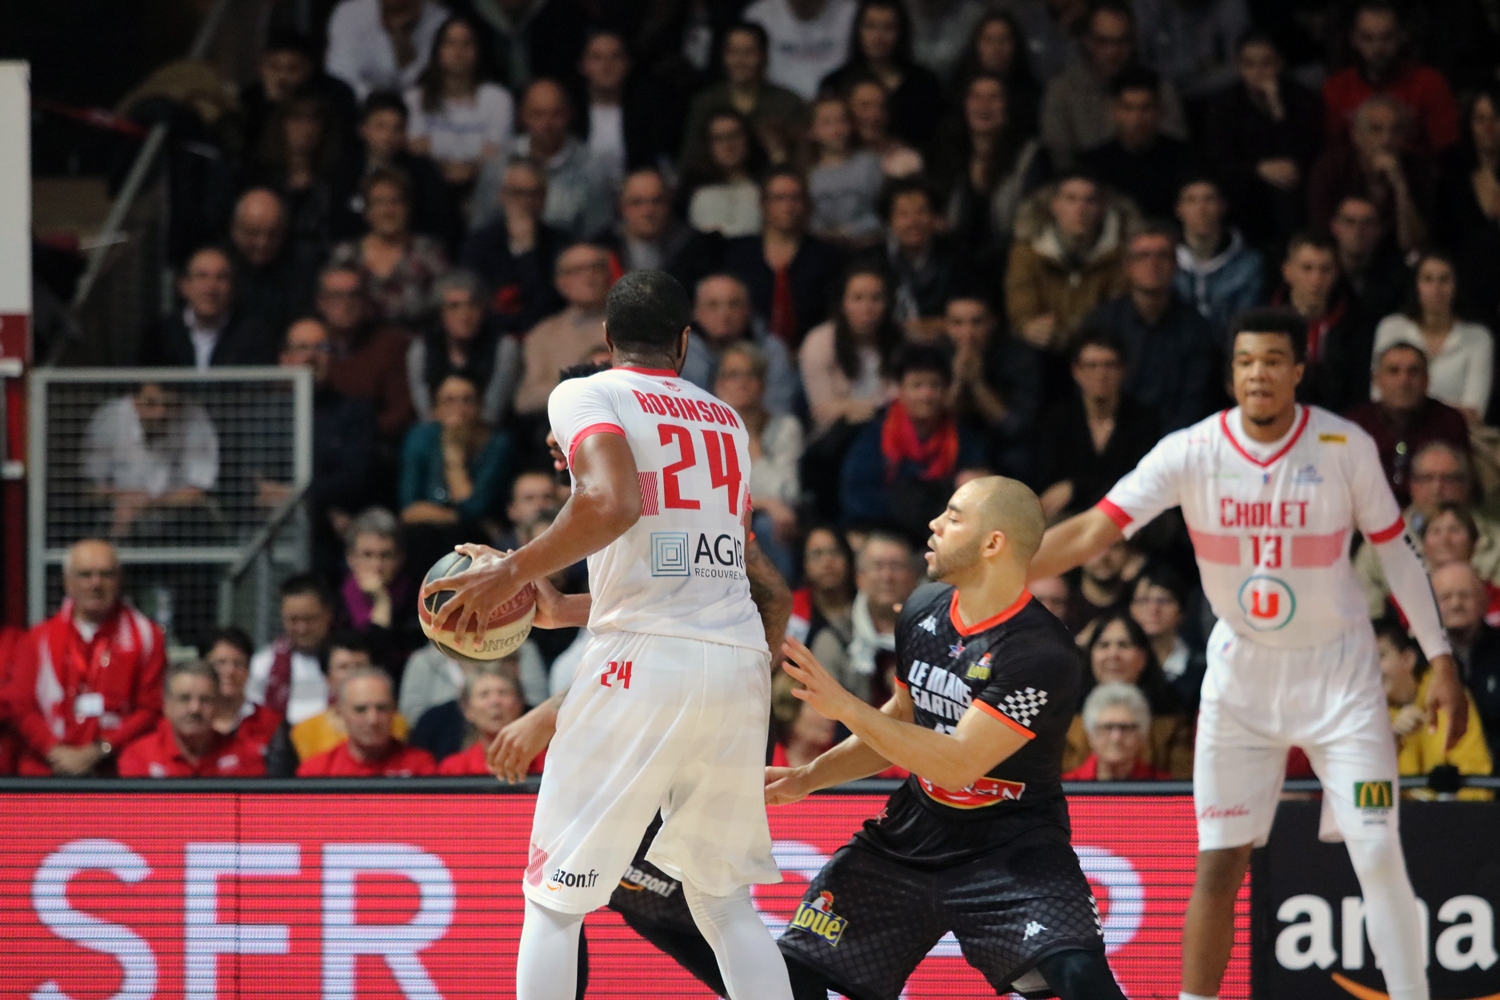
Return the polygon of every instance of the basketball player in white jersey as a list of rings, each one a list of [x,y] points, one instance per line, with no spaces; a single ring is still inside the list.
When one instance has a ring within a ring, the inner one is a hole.
[[[1031,579],[1058,575],[1135,532],[1168,508],[1180,505],[1217,623],[1210,637],[1195,751],[1194,794],[1200,843],[1196,881],[1185,919],[1182,1000],[1215,997],[1233,945],[1233,906],[1254,846],[1265,844],[1274,817],[1289,747],[1302,747],[1324,785],[1321,839],[1345,841],[1362,889],[1369,937],[1392,1000],[1428,1000],[1422,924],[1397,835],[1398,771],[1373,632],[1348,556],[1351,528],[1377,549],[1393,595],[1432,665],[1428,725],[1447,719],[1447,745],[1454,745],[1468,721],[1465,698],[1423,566],[1405,540],[1401,512],[1384,478],[1374,442],[1360,427],[1323,410],[1295,403],[1295,389],[1303,374],[1306,333],[1302,319],[1284,310],[1253,310],[1233,325],[1232,379],[1237,406],[1166,437],[1097,506],[1050,529],[1030,567]]]
[[[424,588],[424,593],[453,589],[452,603],[470,625],[525,586],[587,557],[591,592],[586,621],[562,620],[583,601],[560,602],[546,616],[551,625],[586,624],[593,636],[561,708],[538,798],[523,891],[527,900],[516,973],[518,1000],[574,1000],[582,916],[607,902],[658,809],[664,819],[647,859],[680,882],[695,921],[712,948],[732,1000],[791,1000],[785,965],[751,901],[748,885],[779,882],[763,800],[763,771],[770,698],[769,649],[744,568],[750,461],[748,435],[732,409],[676,376],[686,352],[690,304],[683,287],[663,272],[643,271],[624,276],[608,295],[605,326],[615,368],[558,385],[549,399],[549,420],[573,476],[573,494],[549,529],[509,556],[478,546],[462,547],[477,557],[468,571]]]

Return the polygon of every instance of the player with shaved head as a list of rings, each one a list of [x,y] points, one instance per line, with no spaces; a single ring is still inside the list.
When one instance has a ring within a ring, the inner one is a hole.
[[[796,1000],[824,1000],[830,990],[863,1000],[896,1000],[911,972],[946,932],[954,932],[966,957],[1001,995],[1014,990],[1072,1000],[1124,1000],[1107,964],[1097,907],[1073,850],[1060,776],[1066,735],[1082,684],[1082,665],[1068,631],[1026,589],[1027,568],[1043,537],[1046,522],[1037,495],[1016,480],[992,476],[965,483],[930,526],[928,573],[936,582],[919,588],[906,603],[896,625],[896,693],[878,710],[847,693],[800,641],[786,640],[787,671],[803,685],[794,693],[825,717],[843,723],[853,735],[803,768],[767,768],[766,802],[792,803],[817,790],[874,774],[896,763],[912,776],[815,878],[780,942]]]

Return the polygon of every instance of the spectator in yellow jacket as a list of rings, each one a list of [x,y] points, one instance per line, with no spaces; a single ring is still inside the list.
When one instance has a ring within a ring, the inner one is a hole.
[[[291,727],[289,736],[299,761],[306,761],[313,757],[331,750],[348,739],[348,734],[334,706],[330,705],[328,709]],[[340,684],[357,669],[374,667],[368,641],[361,634],[350,631],[339,631],[330,636],[326,672],[329,691],[335,695]],[[403,741],[408,735],[408,721],[398,712],[392,723],[392,736]]]

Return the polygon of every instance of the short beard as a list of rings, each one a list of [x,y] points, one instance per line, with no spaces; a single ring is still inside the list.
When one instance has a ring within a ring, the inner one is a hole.
[[[980,562],[980,544],[976,541],[966,546],[947,553],[935,552],[933,564],[928,572],[930,578],[937,581],[945,581],[955,574],[972,568]]]
[[[1276,421],[1277,415],[1260,417],[1256,417],[1245,415],[1245,418],[1252,424],[1259,427],[1269,426]]]

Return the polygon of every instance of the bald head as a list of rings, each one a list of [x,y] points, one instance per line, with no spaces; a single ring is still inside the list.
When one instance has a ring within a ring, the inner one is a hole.
[[[1038,498],[1028,487],[1013,479],[990,475],[971,480],[953,494],[944,513],[931,521],[929,576],[956,585],[981,580],[994,573],[1024,581],[1027,566],[1040,545],[1046,522]]]
[[[120,594],[120,569],[115,549],[109,542],[97,539],[84,539],[74,544],[66,555],[63,570],[64,591],[73,603],[74,614],[84,620],[94,622],[102,621],[114,610]]]
[[[268,189],[256,188],[245,193],[237,202],[231,228],[231,239],[246,261],[254,267],[261,267],[273,261],[279,253],[284,241],[286,226],[286,213],[280,197]]]
[[[980,530],[984,532],[999,531],[1006,536],[1007,546],[1023,564],[1029,561],[1038,549],[1046,526],[1045,516],[1037,496],[1029,487],[1017,480],[999,476],[985,476],[970,481],[959,492],[970,491],[980,519]]]
[[[1471,566],[1464,562],[1452,562],[1431,571],[1431,581],[1443,624],[1450,632],[1462,635],[1471,633],[1478,628],[1486,609],[1486,591],[1483,581]]]

